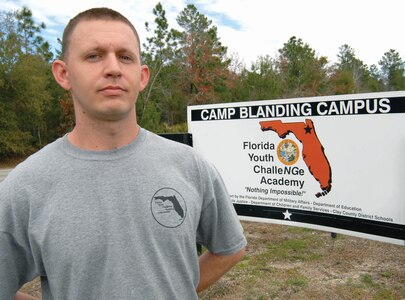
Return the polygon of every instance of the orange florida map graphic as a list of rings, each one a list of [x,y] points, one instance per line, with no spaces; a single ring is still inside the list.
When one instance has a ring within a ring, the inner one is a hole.
[[[293,133],[297,139],[302,143],[302,156],[304,161],[313,177],[319,182],[322,192],[317,193],[316,197],[324,196],[330,192],[332,180],[330,163],[324,153],[324,149],[316,134],[313,122],[309,119],[306,119],[305,122],[300,122],[284,123],[280,120],[259,122],[261,127],[262,131],[273,131],[277,133],[280,138],[284,139],[289,133]]]

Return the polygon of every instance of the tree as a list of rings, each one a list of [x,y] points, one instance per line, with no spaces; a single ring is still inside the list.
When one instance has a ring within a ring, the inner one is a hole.
[[[253,64],[252,62],[251,71],[245,70],[239,75],[243,78],[241,84],[236,85],[241,88],[238,90],[238,94],[243,96],[242,100],[255,100],[274,99],[280,96],[279,80],[279,76],[277,70],[277,63],[274,59],[267,55],[265,56],[260,56]]]
[[[47,70],[49,66],[40,56],[30,55],[23,55],[20,59],[18,63],[10,74],[10,78],[12,86],[10,87],[13,93],[14,103],[14,108],[18,113],[18,117],[20,124],[20,129],[25,132],[30,132],[33,138],[32,143],[39,146],[43,146],[42,133],[47,130],[44,118],[44,114],[46,103],[50,101],[51,97],[47,88],[48,82]],[[29,78],[26,74],[30,74]]]
[[[181,30],[171,29],[166,18],[166,12],[159,2],[153,10],[155,17],[153,27],[149,23],[145,23],[147,31],[152,34],[147,38],[147,42],[143,45],[145,50],[142,55],[145,63],[151,68],[151,78],[148,86],[139,98],[137,107],[138,119],[142,125],[150,129],[160,127],[159,130],[165,130],[166,125],[171,126],[186,122],[186,105],[201,103],[209,103],[223,101],[231,101],[232,97],[231,88],[236,76],[229,69],[231,60],[226,57],[226,49],[219,40],[216,27],[202,14],[197,9],[194,5],[189,5],[178,14],[177,21]]]
[[[300,38],[293,36],[284,44],[283,48],[279,50],[278,64],[277,68],[280,75],[281,85],[284,97],[312,96],[322,94],[325,92],[326,84],[326,69],[327,61],[326,57],[317,57],[314,50],[310,48],[308,44],[304,43]]]
[[[48,129],[47,123],[44,117],[47,105],[51,100],[51,96],[48,90],[50,79],[50,65],[48,60],[50,56],[46,54],[47,45],[39,34],[42,26],[37,26],[32,19],[32,13],[28,8],[23,9],[15,12],[1,13],[0,26],[0,102],[1,106],[0,117],[3,121],[0,130],[0,136],[4,139],[1,148],[2,155],[23,155],[48,142],[43,138]]]
[[[198,11],[194,5],[190,4],[178,15],[177,19],[178,25],[184,30],[177,34],[180,50],[178,61],[182,71],[182,76],[181,81],[183,90],[188,96],[187,105],[192,104],[211,103],[220,101],[222,94],[227,92],[229,81],[228,82],[230,60],[226,58],[227,48],[223,46],[219,39],[216,26],[212,26],[212,21],[207,19],[207,17]]]
[[[29,135],[20,131],[17,114],[14,108],[13,94],[10,88],[10,75],[21,54],[20,43],[15,22],[15,15],[10,12],[1,12],[0,17],[0,157],[6,157],[15,154],[22,154],[25,150],[25,146],[29,140]]]
[[[368,91],[371,92],[376,92],[383,91],[383,82],[380,75],[380,71],[379,70],[375,64],[372,64],[369,68],[370,75],[369,78],[367,86],[368,86]]]
[[[378,80],[375,82],[376,78],[371,76],[371,72],[365,64],[361,60],[356,57],[354,49],[345,43],[339,48],[338,61],[333,68],[331,78],[332,94],[343,94],[363,92],[369,91],[371,86],[374,89],[378,88]]]
[[[174,123],[173,119],[168,118],[172,111],[170,105],[171,103],[176,101],[173,95],[176,89],[173,86],[174,79],[176,76],[176,70],[173,66],[173,60],[177,47],[174,37],[174,31],[169,29],[169,25],[166,17],[166,13],[161,4],[159,2],[152,11],[155,16],[155,28],[153,31],[153,35],[147,38],[147,42],[143,45],[145,49],[142,55],[145,62],[149,67],[151,72],[151,77],[148,85],[144,92],[140,95],[137,107],[138,115],[138,119],[141,125],[151,130],[157,130],[161,121],[163,111],[165,122]],[[152,31],[148,23],[145,23],[147,33]]]
[[[405,65],[399,54],[396,50],[390,49],[392,50],[387,51],[379,62],[379,64],[381,67],[382,78],[385,86],[385,90],[400,90],[405,89]]]
[[[30,9],[24,6],[21,10],[16,11],[17,27],[22,39],[22,45],[23,51],[26,55],[31,54],[40,54],[48,61],[52,61],[53,55],[50,49],[50,46],[48,42],[44,41],[43,37],[39,35],[42,30],[46,28],[45,24],[43,22],[38,25],[34,22],[32,13]]]

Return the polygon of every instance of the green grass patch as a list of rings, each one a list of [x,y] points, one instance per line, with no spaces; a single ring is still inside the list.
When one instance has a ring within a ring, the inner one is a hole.
[[[385,270],[385,271],[381,273],[381,275],[383,278],[387,278],[388,279],[393,277],[394,276],[394,272],[391,270]]]
[[[293,261],[299,260],[304,261],[309,261],[318,260],[322,258],[322,254],[315,252],[318,248],[315,246],[318,242],[316,238],[310,237],[302,239],[290,239],[282,241],[278,243],[268,243],[266,252],[262,254],[262,258]]]
[[[298,275],[287,279],[286,282],[287,285],[298,287],[303,287],[307,286],[308,282],[306,278],[306,277]]]
[[[288,227],[287,231],[290,233],[297,234],[307,233],[311,233],[314,231],[311,229],[299,227],[295,227],[291,226],[292,227]]]
[[[364,274],[360,276],[360,280],[363,285],[367,288],[372,288],[377,289],[381,286],[378,283],[374,282],[373,278],[370,275]]]

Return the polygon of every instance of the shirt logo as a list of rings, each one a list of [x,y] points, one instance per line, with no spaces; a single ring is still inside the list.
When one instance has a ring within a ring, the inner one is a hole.
[[[183,223],[186,216],[187,210],[186,203],[184,199],[179,192],[171,188],[162,188],[156,192],[153,196],[151,200],[151,211],[154,218],[159,224],[165,227],[170,228],[174,228],[179,226]]]

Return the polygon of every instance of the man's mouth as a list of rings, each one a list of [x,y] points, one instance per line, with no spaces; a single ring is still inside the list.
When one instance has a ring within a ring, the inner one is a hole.
[[[105,87],[104,87],[99,90],[99,92],[108,96],[111,96],[120,95],[126,92],[126,90],[120,86],[110,85]]]

